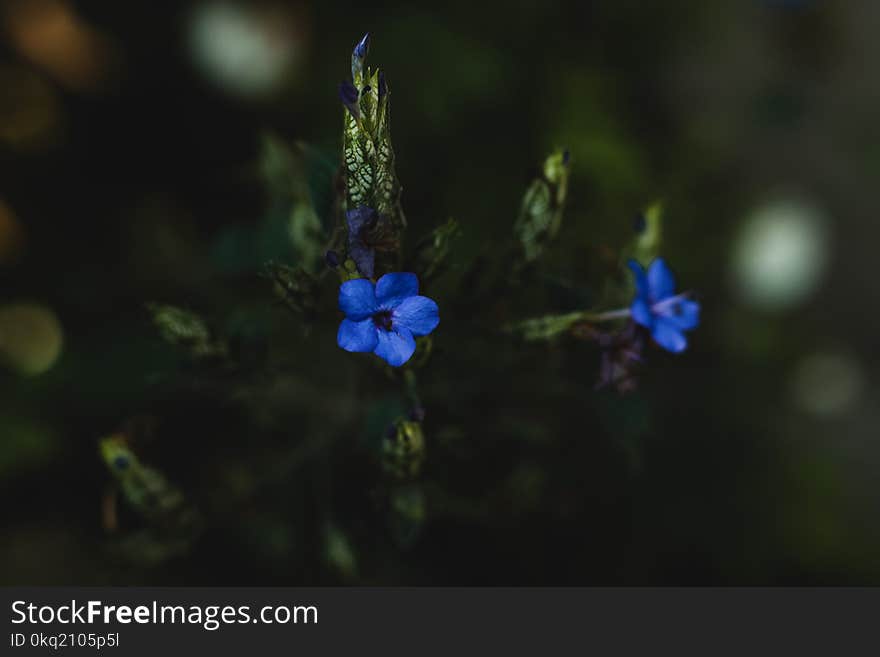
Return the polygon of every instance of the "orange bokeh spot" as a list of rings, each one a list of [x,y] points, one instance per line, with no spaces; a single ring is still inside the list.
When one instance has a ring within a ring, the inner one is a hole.
[[[5,30],[12,44],[22,55],[66,86],[80,90],[94,87],[103,79],[109,59],[109,46],[106,38],[77,17],[67,3],[57,0],[16,0],[7,4],[3,13],[3,19]]]

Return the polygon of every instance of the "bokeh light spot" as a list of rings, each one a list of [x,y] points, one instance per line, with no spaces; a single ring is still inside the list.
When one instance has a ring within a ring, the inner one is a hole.
[[[7,4],[3,13],[3,19],[5,30],[12,44],[23,56],[67,86],[76,89],[92,88],[103,78],[111,58],[109,45],[107,39],[81,20],[66,2],[59,0],[19,0]]]
[[[789,309],[805,301],[816,289],[825,271],[828,258],[827,220],[822,211],[809,202],[798,199],[779,199],[760,205],[744,222],[734,246],[732,268],[732,276],[736,291],[742,300],[749,305],[765,310],[778,311]]]
[[[859,399],[864,387],[864,378],[860,364],[856,359],[846,354],[828,352],[830,353],[815,353],[805,356],[797,363],[791,381],[791,390],[793,402],[801,411],[820,416],[831,416],[841,414],[851,409]]]
[[[252,7],[232,2],[210,2],[199,5],[192,14],[189,27],[189,44],[195,66],[211,81],[232,94],[247,97],[262,97],[277,91],[301,62],[307,32],[302,25],[302,18],[286,7],[271,5]]]
[[[63,334],[61,324],[53,311],[44,305],[20,303],[0,306],[0,361],[18,373],[27,376],[34,376],[44,373],[54,365],[61,353],[63,344]]]

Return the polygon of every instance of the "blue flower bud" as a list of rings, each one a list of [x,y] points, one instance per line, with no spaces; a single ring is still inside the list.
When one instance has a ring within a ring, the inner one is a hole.
[[[379,74],[378,95],[380,102],[387,93],[387,84],[385,78],[384,71],[380,71]]]
[[[358,43],[353,50],[351,61],[351,68],[352,78],[355,84],[360,84],[363,71],[363,64],[369,49],[369,33],[367,33]]]
[[[364,59],[366,57],[369,47],[369,33],[366,33],[358,43],[355,47],[353,51],[353,56],[360,59]]]
[[[633,222],[633,229],[636,234],[642,234],[647,227],[647,220],[644,214],[640,212],[634,217]]]

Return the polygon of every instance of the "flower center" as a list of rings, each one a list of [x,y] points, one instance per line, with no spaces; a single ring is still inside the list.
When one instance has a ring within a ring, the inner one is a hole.
[[[684,311],[681,302],[689,296],[686,292],[672,297],[669,297],[653,304],[651,308],[654,313],[665,313],[670,312],[679,317]]]
[[[373,321],[376,327],[383,330],[390,331],[392,328],[392,315],[391,311],[385,310],[386,311],[381,311],[373,315]]]

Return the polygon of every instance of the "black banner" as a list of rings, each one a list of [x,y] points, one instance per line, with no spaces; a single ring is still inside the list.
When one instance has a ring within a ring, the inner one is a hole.
[[[661,648],[704,654],[749,654],[809,648],[848,654],[873,646],[872,629],[880,599],[880,591],[872,589],[618,589],[434,588],[430,589],[334,588],[63,588],[2,588],[4,630],[1,654],[17,655],[62,653],[128,655],[182,654],[194,651],[233,656],[249,650],[305,651],[309,654],[341,654],[343,650],[391,655],[433,654],[445,651],[496,654],[645,654]]]

